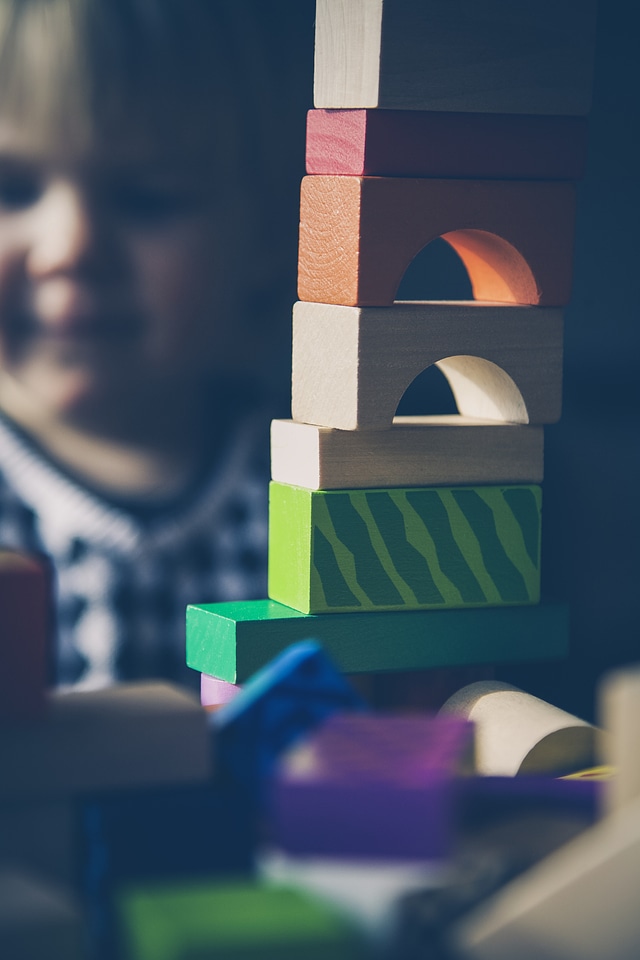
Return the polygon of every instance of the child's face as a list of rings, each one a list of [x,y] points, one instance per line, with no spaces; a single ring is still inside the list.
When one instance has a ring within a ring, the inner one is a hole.
[[[0,378],[6,377],[48,408],[53,415],[80,416],[123,396],[135,401],[138,392],[178,389],[223,367],[232,347],[235,263],[240,255],[229,209],[235,203],[201,164],[199,168],[187,160],[167,162],[149,145],[126,149],[114,142],[103,149],[81,149],[68,145],[47,147],[28,137],[13,123],[0,121]]]

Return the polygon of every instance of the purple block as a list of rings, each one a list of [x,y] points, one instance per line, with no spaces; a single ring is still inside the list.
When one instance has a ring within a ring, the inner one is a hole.
[[[241,691],[242,687],[216,678],[203,673],[201,676],[201,702],[202,706],[214,706],[224,704],[230,702]]]
[[[292,854],[343,857],[402,859],[441,859],[450,853],[457,794],[457,775],[472,764],[473,724],[454,716],[335,714],[313,736],[288,751],[280,761],[272,792],[272,839],[277,846]]]

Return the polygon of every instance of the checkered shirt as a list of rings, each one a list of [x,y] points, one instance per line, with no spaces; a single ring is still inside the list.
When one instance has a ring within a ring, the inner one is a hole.
[[[64,688],[95,689],[125,678],[162,677],[196,686],[199,676],[185,665],[185,608],[188,603],[266,597],[267,506],[268,496],[268,421],[262,416],[248,418],[240,425],[224,459],[187,505],[145,520],[107,503],[58,470],[0,419],[0,545],[48,555],[54,569],[56,608],[55,684]]]

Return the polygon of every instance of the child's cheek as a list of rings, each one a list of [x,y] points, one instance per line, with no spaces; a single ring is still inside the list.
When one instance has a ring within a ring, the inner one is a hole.
[[[220,348],[226,337],[225,330],[231,325],[224,321],[233,311],[232,271],[225,269],[224,247],[206,231],[177,235],[148,249],[137,270],[137,298],[145,316],[152,351],[165,354],[168,362],[174,361],[177,366],[188,362],[201,367],[203,360],[202,352]]]

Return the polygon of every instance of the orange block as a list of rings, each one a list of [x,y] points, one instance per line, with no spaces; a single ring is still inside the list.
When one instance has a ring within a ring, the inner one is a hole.
[[[301,300],[353,306],[386,306],[392,304],[405,271],[419,250],[440,236],[454,248],[466,266],[476,300],[560,307],[568,302],[571,293],[575,192],[573,184],[560,182],[414,179],[373,177],[307,176],[302,180],[298,277],[298,293]]]

